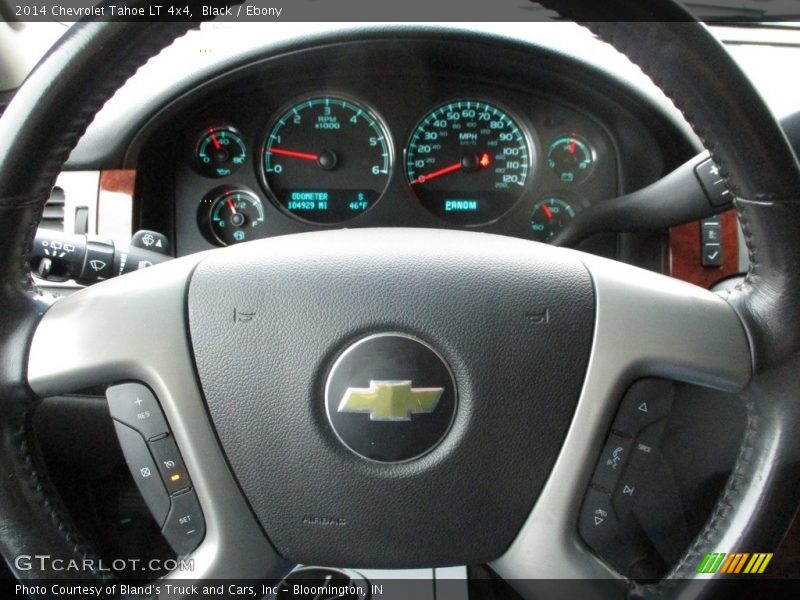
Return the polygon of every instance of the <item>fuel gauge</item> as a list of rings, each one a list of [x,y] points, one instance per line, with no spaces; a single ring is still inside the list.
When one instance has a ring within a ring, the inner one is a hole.
[[[249,191],[238,189],[218,188],[207,196],[201,204],[198,217],[200,226],[206,238],[215,243],[222,245],[228,245],[248,241],[257,237],[255,230],[264,223],[265,216],[263,203],[258,197]]]

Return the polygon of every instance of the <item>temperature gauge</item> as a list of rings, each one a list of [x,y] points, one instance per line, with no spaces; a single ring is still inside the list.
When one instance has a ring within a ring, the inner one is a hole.
[[[546,242],[553,238],[556,234],[569,224],[570,221],[575,217],[576,211],[572,204],[568,201],[561,197],[553,196],[547,196],[534,205],[531,221],[531,227],[534,239],[538,241]]]
[[[246,241],[256,238],[256,229],[264,223],[264,207],[262,201],[252,193],[244,190],[223,188],[215,190],[204,199],[200,206],[199,219],[201,228],[208,239],[216,244],[229,245]]]
[[[196,146],[195,159],[198,171],[205,176],[217,178],[229,176],[247,161],[247,148],[243,138],[237,130],[231,127],[211,127],[203,132]]]
[[[562,183],[571,184],[579,183],[585,180],[590,174],[595,161],[595,153],[591,146],[582,137],[572,134],[559,137],[551,143],[548,149],[547,161],[548,167],[552,170]]]

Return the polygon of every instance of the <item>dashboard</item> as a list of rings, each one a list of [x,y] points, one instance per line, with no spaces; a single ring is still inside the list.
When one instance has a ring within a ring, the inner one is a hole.
[[[172,232],[177,255],[273,236],[334,227],[398,227],[461,228],[548,242],[585,209],[656,180],[691,152],[685,138],[676,135],[667,118],[631,90],[614,84],[607,77],[556,52],[476,36],[449,34],[444,37],[411,31],[401,36],[373,35],[359,41],[331,39],[238,66],[199,85],[160,110],[134,141],[137,171],[136,193],[142,227]],[[616,256],[617,237],[590,241],[592,252]]]

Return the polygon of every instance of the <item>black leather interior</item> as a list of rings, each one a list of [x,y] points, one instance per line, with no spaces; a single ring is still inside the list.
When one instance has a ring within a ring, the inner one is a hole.
[[[635,588],[634,593],[646,597],[662,593],[672,596],[684,590],[704,552],[715,551],[723,541],[732,549],[775,549],[792,522],[800,497],[797,475],[800,442],[794,434],[800,426],[798,382],[800,339],[800,279],[796,269],[800,256],[797,234],[800,229],[800,173],[796,158],[784,135],[754,89],[722,47],[680,8],[663,2],[642,4],[632,0],[610,3],[580,3],[558,0],[540,2],[583,24],[625,54],[659,85],[686,117],[716,161],[737,198],[735,202],[752,265],[744,283],[725,295],[742,320],[751,343],[755,377],[743,395],[749,415],[744,441],[731,478],[706,527],[663,583]],[[692,588],[692,596],[713,591],[713,587]],[[613,23],[613,16],[627,15],[633,22]]]
[[[544,0],[539,3],[557,11],[563,16],[578,21],[625,55],[645,72],[666,94],[684,115],[727,179],[729,187],[737,197],[760,201],[796,199],[800,188],[800,175],[795,157],[782,130],[753,86],[719,42],[685,10],[673,2],[639,2],[635,0],[616,0],[612,2],[576,2],[572,0]]]
[[[592,21],[589,28],[627,54],[658,83],[684,113],[724,171],[739,200],[737,204],[754,264],[744,285],[728,298],[743,320],[753,345],[755,377],[745,396],[749,413],[748,428],[734,474],[706,529],[674,571],[672,578],[690,577],[698,553],[714,548],[724,539],[745,550],[774,548],[790,523],[800,494],[795,477],[799,443],[795,434],[800,426],[797,392],[800,319],[796,318],[800,293],[798,226],[800,219],[800,172],[787,140],[753,88],[719,44],[670,1],[618,0],[606,3],[547,0],[542,3],[580,21]],[[0,242],[0,302],[4,308],[0,321],[0,404],[3,413],[0,454],[0,551],[7,558],[27,548],[80,559],[87,551],[77,538],[42,472],[28,437],[28,415],[35,402],[25,385],[25,349],[42,306],[36,301],[26,271],[25,255],[43,203],[66,157],[97,110],[139,65],[185,31],[190,24],[154,24],[92,23],[73,30],[52,50],[13,100],[0,124],[0,140],[15,146],[14,153],[0,147],[0,227],[5,234]],[[40,571],[16,572],[19,577],[47,576]],[[640,22],[613,22],[621,14]],[[637,590],[649,595],[655,589]]]
[[[25,384],[28,346],[38,318],[47,309],[30,277],[27,256],[43,207],[66,158],[97,111],[142,64],[191,27],[191,23],[174,24],[156,23],[144,28],[121,23],[92,23],[71,29],[48,54],[13,99],[0,123],[0,134],[13,145],[13,152],[7,147],[0,148],[0,264],[0,392],[0,451],[2,455],[0,462],[0,552],[6,558],[36,551],[65,559],[92,558],[53,487],[32,439],[30,419],[37,400]],[[11,563],[12,572],[20,579],[53,577],[57,574],[46,569],[19,570]],[[59,571],[58,577],[90,576],[92,572]]]

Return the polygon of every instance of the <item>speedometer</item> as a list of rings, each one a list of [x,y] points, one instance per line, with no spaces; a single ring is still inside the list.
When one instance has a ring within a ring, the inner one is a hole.
[[[509,210],[520,198],[527,184],[531,168],[530,144],[521,125],[505,111],[489,103],[472,100],[459,100],[440,106],[425,116],[415,128],[405,151],[406,172],[408,183],[424,207],[442,219],[464,225],[474,225],[493,221]]]

